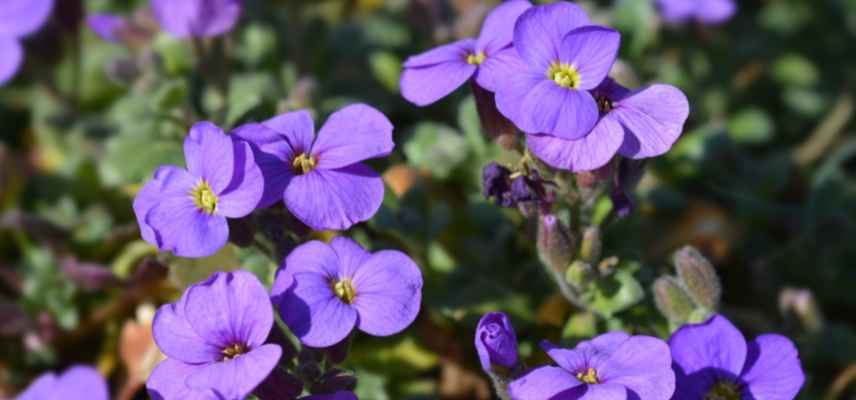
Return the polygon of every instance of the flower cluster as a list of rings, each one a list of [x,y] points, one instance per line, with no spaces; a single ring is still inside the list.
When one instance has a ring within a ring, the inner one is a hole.
[[[738,329],[720,315],[714,315],[705,323],[685,325],[673,334],[668,343],[650,336],[632,336],[622,331],[613,331],[579,343],[572,349],[561,348],[545,341],[540,345],[557,366],[541,366],[522,373],[509,372],[519,364],[516,337],[506,315],[499,313],[489,313],[482,318],[476,330],[476,349],[484,370],[497,382],[507,382],[508,395],[515,400],[609,399],[614,400],[632,399],[643,400],[750,399],[793,400],[804,382],[804,377],[797,352],[792,342],[781,335],[765,334],[748,343]]]
[[[23,63],[24,59],[24,50],[19,40],[23,37],[29,35],[40,29],[46,22],[54,7],[54,0],[5,0],[0,8],[0,87],[13,78]]]

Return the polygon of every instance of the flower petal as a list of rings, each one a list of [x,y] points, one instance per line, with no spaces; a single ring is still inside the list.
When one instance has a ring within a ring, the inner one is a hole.
[[[601,383],[602,384],[586,385],[586,391],[578,400],[624,400],[628,398],[628,394],[626,388],[619,384]],[[648,398],[642,397],[640,398],[643,399],[648,400]]]
[[[353,392],[345,391],[339,391],[333,394],[312,395],[300,398],[300,400],[356,400],[358,399]]]
[[[34,32],[42,27],[47,20],[53,10],[54,4],[54,0],[4,0],[3,5],[0,9],[0,37],[16,38],[24,36]],[[6,57],[5,53],[1,53]]]
[[[788,400],[795,398],[805,380],[798,353],[793,343],[786,337],[774,334],[766,334],[757,337],[749,343],[749,348],[747,360],[741,379],[747,385],[745,390],[755,399]]]
[[[510,396],[514,400],[541,400],[562,399],[566,398],[571,399],[577,399],[586,391],[586,386],[568,371],[561,368],[549,366],[544,366],[532,370],[523,376],[511,382],[508,387]]]
[[[485,60],[479,65],[475,78],[478,85],[487,90],[493,92],[497,92],[503,85],[507,84],[511,85],[515,79],[508,79],[509,76],[517,76],[522,72],[527,74],[531,74],[526,66],[519,57],[516,51],[512,46],[505,49],[486,56]]]
[[[173,359],[188,363],[199,363],[212,362],[220,359],[222,349],[206,338],[200,337],[187,321],[184,311],[187,297],[187,291],[178,302],[164,305],[157,310],[153,321],[152,330],[153,338],[158,347],[164,354]]]
[[[532,153],[540,159],[553,167],[577,172],[596,170],[610,161],[621,146],[625,134],[620,124],[613,118],[607,115],[600,120],[591,132],[585,137],[575,140],[566,140],[548,135],[527,135],[527,144]]]
[[[235,150],[233,140],[229,137],[218,127],[212,123],[204,121],[194,124],[184,142],[185,157],[190,174],[207,181],[215,193],[221,193],[231,182],[235,166],[234,157]]]
[[[374,158],[384,157],[390,154],[394,147],[392,136],[393,126],[386,116],[376,109],[364,104],[352,104],[333,113],[322,127],[312,147],[312,154],[317,157],[317,168],[328,169],[334,169],[348,166],[361,161]]]
[[[185,171],[177,167],[169,166],[162,166],[155,171],[153,178],[144,185],[137,194],[133,203],[133,208],[141,233],[142,238],[149,243],[157,246],[157,239],[156,234],[152,227],[145,222],[145,217],[151,209],[161,201],[162,197],[162,188],[169,175],[175,174],[179,176],[186,175],[187,178],[192,179]]]
[[[451,62],[465,62],[468,55],[474,53],[475,44],[475,40],[469,38],[439,46],[417,55],[411,56],[403,63],[404,69],[409,68],[424,67]]]
[[[146,217],[145,222],[155,230],[159,249],[166,251],[171,251],[176,255],[182,257],[202,257],[212,255],[226,244],[229,232],[228,225],[225,217],[206,214],[198,209],[189,195],[189,191],[181,195],[165,195],[161,202],[150,210]]]
[[[151,6],[156,18],[162,29],[179,38],[196,37],[207,37],[216,36],[232,30],[239,18],[242,10],[241,0],[186,0],[179,2],[172,0],[151,0]]]
[[[683,126],[689,115],[689,104],[685,95],[678,89],[670,85],[656,84],[634,92],[615,104],[615,108],[612,112],[624,127],[625,131],[624,139],[619,152],[626,157],[636,159],[651,157],[663,154],[668,151],[677,140],[683,130]]]
[[[532,6],[528,0],[509,0],[500,4],[491,11],[485,19],[475,46],[475,52],[483,52],[487,55],[492,54],[512,44],[515,23],[520,15]]]
[[[514,44],[522,59],[529,65],[532,72],[543,75],[548,71],[549,65],[559,59],[559,52],[562,41],[566,34],[572,30],[590,23],[587,15],[578,5],[566,2],[557,2],[546,5],[531,8],[524,12],[518,19],[514,29]]]
[[[266,344],[230,360],[203,365],[193,370],[186,380],[186,385],[195,390],[213,390],[216,394],[225,399],[242,399],[248,396],[270,373],[276,366],[282,354],[281,348],[274,344]]]
[[[466,62],[463,58],[430,65],[417,67],[405,67],[402,73],[400,81],[400,90],[403,97],[410,102],[419,106],[425,106],[435,102],[451,93],[473,76],[477,67]]]
[[[699,2],[692,2],[684,0],[658,0],[657,3],[658,8],[661,15],[664,20],[671,23],[682,23],[692,18]]]
[[[246,216],[256,209],[261,199],[265,188],[263,175],[260,168],[255,161],[253,152],[250,145],[244,142],[235,142],[233,146],[234,150],[234,172],[231,180],[227,187],[218,195],[217,214],[232,218],[238,218]]]
[[[531,72],[520,58],[515,48],[511,47],[489,58],[480,73],[487,75],[483,80],[486,88],[490,90],[489,85],[495,89],[495,99],[497,108],[504,116],[510,120],[521,130],[525,132],[538,132],[530,115],[523,112],[523,105],[524,101],[531,91],[542,82],[547,82],[546,75]],[[507,79],[508,76],[514,76],[516,79]],[[493,63],[490,59],[499,62]]]
[[[48,372],[41,375],[35,380],[22,392],[15,398],[18,400],[39,400],[50,399],[52,395],[56,393],[57,383],[58,378],[57,378],[56,374]]]
[[[61,399],[110,400],[108,387],[105,378],[96,371],[93,367],[79,365],[68,368],[65,372],[60,375],[56,383],[56,391],[62,393]]]
[[[673,360],[675,364],[681,368],[684,374],[689,375],[707,368],[718,369],[737,376],[742,370],[747,355],[747,344],[741,332],[728,320],[717,314],[704,323],[685,325],[673,334],[669,340]]]
[[[315,134],[314,122],[310,113],[306,110],[299,110],[276,116],[263,122],[263,125],[271,129],[280,134],[280,137],[285,139],[288,144],[296,154],[309,151],[312,146]],[[265,143],[257,143],[261,145]]]
[[[590,90],[596,88],[607,76],[616,59],[620,45],[620,34],[616,30],[599,26],[585,26],[570,31],[562,40],[560,50],[559,60],[577,67],[580,81],[577,89]]]
[[[355,164],[334,170],[316,169],[307,174],[295,176],[285,192],[285,203],[290,212],[305,224],[315,230],[344,230],[357,223],[370,219],[377,211],[382,203],[384,190],[383,182],[379,175],[370,168],[362,164]]]
[[[185,307],[185,315],[190,325],[197,334],[210,342],[219,344],[221,349],[236,344],[242,344],[254,349],[264,343],[273,325],[273,313],[269,296],[267,290],[252,273],[240,270],[232,272],[218,272],[206,281],[192,286],[188,289]]]
[[[173,399],[194,400],[222,400],[218,395],[211,390],[195,390],[188,387],[185,383],[190,374],[194,372],[201,367],[197,365],[187,364],[171,358],[169,358],[159,363],[151,373],[146,382],[146,388],[150,397],[154,400],[169,400]]]
[[[421,301],[422,275],[418,266],[405,254],[398,251],[386,250],[375,253],[359,266],[352,280],[356,295],[353,305],[359,313],[358,328],[364,332],[376,336],[386,336],[398,333],[408,327],[415,319],[419,312]]]
[[[16,38],[10,37],[0,37],[0,54],[4,55],[0,59],[0,86],[4,85],[14,77],[22,64],[24,55],[22,46]]]
[[[253,159],[260,169],[263,177],[263,195],[257,207],[263,208],[268,207],[283,199],[284,191],[294,174],[291,162],[299,153],[303,152],[302,148],[298,151],[289,144],[288,137],[279,133],[263,124],[245,124],[235,129],[232,134],[236,139],[250,143],[253,150]],[[310,131],[309,144],[306,149],[311,146],[312,132]]]
[[[367,251],[355,241],[347,237],[342,236],[338,236],[331,241],[330,245],[337,255],[339,262],[339,270],[338,279],[352,278],[359,267],[367,260],[371,257],[371,253]]]
[[[672,361],[668,345],[663,341],[657,338],[646,336],[633,336],[622,342],[611,354],[610,357],[598,365],[592,365],[597,370],[599,379],[603,382],[621,385],[633,391],[640,399],[663,400],[670,400],[675,388],[675,375],[671,367]]]
[[[728,20],[736,13],[737,9],[735,2],[732,0],[701,0],[696,11],[696,16],[701,23],[712,25],[719,24]]]
[[[334,293],[331,287],[333,280],[319,274],[305,272],[294,275],[294,284],[278,298],[278,304],[281,316],[292,332],[306,345],[319,348],[328,347],[340,342],[349,334],[357,322],[358,317],[357,312],[353,307],[342,302]]]
[[[526,130],[521,127],[526,133],[542,133],[569,140],[579,139],[587,135],[595,126],[598,120],[599,114],[597,105],[593,97],[588,92],[564,88],[549,80],[543,80],[527,94],[521,106],[521,115],[530,117],[533,130]]]
[[[128,25],[125,18],[115,15],[103,13],[89,15],[86,19],[87,24],[92,31],[103,40],[117,43],[121,41],[118,31]]]
[[[312,273],[317,274],[328,279],[335,279],[340,277],[340,257],[336,252],[335,248],[320,241],[314,240],[305,243],[294,249],[286,258],[282,266],[277,272],[271,293],[275,303],[278,303],[277,298],[286,292],[294,283],[294,276],[299,273]],[[280,308],[281,312],[286,311]]]

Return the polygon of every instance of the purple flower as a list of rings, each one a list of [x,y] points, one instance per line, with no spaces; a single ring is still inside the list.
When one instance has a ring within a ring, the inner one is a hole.
[[[17,72],[23,62],[24,53],[19,39],[40,29],[47,20],[53,10],[54,0],[4,0],[0,9],[0,87],[12,79]]]
[[[481,365],[484,371],[488,373],[492,372],[492,366],[497,366],[511,370],[515,368],[518,362],[518,352],[516,334],[508,318],[504,313],[496,312],[492,312],[484,315],[480,320],[477,326],[475,337],[475,345]]]
[[[579,6],[565,2],[558,2],[529,9],[520,16],[514,28],[514,47],[502,51],[495,56],[500,60],[496,67],[497,74],[506,78],[497,81],[496,100],[498,110],[526,133],[541,133],[569,140],[581,139],[595,126],[599,116],[597,103],[589,91],[598,86],[606,77],[616,58],[620,42],[620,34],[612,29],[590,25],[588,17]]]
[[[741,332],[721,315],[715,315],[704,323],[685,325],[673,334],[669,341],[672,353],[677,381],[674,399],[700,399],[705,398],[736,399],[791,400],[795,398],[805,380],[796,347],[788,338],[775,334],[764,334],[747,343]]]
[[[87,23],[91,30],[104,40],[116,43],[121,42],[120,31],[127,28],[129,22],[124,18],[119,16],[108,14],[94,14],[87,17]]]
[[[162,29],[179,38],[198,37],[211,37],[220,35],[232,30],[240,17],[242,10],[242,0],[151,0],[151,6],[155,16]]]
[[[430,104],[449,94],[474,76],[477,84],[490,91],[495,91],[500,81],[508,78],[497,74],[495,69],[499,61],[493,56],[511,46],[513,29],[516,19],[531,6],[528,0],[508,0],[498,6],[486,17],[478,39],[468,38],[438,47],[407,59],[404,63],[400,86],[403,97],[416,105],[423,106]]]
[[[229,235],[227,218],[239,218],[247,215],[255,209],[262,195],[263,179],[261,171],[255,163],[252,150],[248,144],[234,141],[210,122],[200,122],[193,126],[183,145],[188,170],[172,166],[161,166],[154,174],[154,178],[141,189],[134,201],[134,209],[143,238],[160,249],[170,251],[181,257],[201,257],[213,254],[227,242]]]
[[[153,337],[160,350],[168,357],[155,368],[146,384],[150,395],[154,400],[175,399],[242,399],[248,395],[268,376],[278,363],[282,352],[279,345],[264,343],[274,323],[273,312],[266,289],[252,273],[242,271],[228,273],[220,272],[214,274],[206,281],[189,287],[178,302],[161,306],[153,319]]]
[[[344,230],[356,223],[368,220],[377,212],[383,200],[384,186],[381,177],[360,161],[387,156],[393,149],[392,124],[380,111],[363,104],[353,104],[333,113],[315,137],[313,121],[308,111],[302,110],[281,115],[259,124],[250,124],[239,127],[234,133],[236,137],[251,143],[256,154],[256,159],[264,175],[264,193],[259,207],[267,207],[282,199],[291,213],[305,224],[316,230],[332,229]]]
[[[18,395],[17,400],[109,400],[109,391],[105,379],[93,368],[89,366],[77,365],[67,369],[59,376],[53,373],[47,373],[43,374],[30,384],[23,392]]]
[[[737,9],[734,0],[657,0],[657,4],[663,19],[668,22],[673,23],[684,23],[690,20],[696,20],[703,24],[712,25],[719,24],[727,21],[736,13]]]
[[[278,307],[280,315],[291,330],[304,344],[313,347],[329,347],[345,339],[354,327],[372,336],[388,336],[400,332],[413,322],[420,309],[422,281],[421,271],[411,259],[402,252],[389,250],[369,253],[353,240],[343,237],[336,237],[329,245],[318,241],[308,242],[296,248],[287,258],[278,272],[272,290],[273,301]]]
[[[645,336],[631,336],[623,332],[611,332],[580,343],[573,350],[558,348],[547,342],[542,342],[542,347],[559,366],[540,366],[509,384],[509,392],[513,400],[520,400],[625,400],[667,400],[671,398],[675,385],[675,376],[670,366],[671,362],[669,347],[661,339]]]
[[[300,398],[300,400],[358,400],[357,396],[354,393],[346,391],[338,391],[337,393],[331,394],[313,395]]]
[[[654,84],[632,92],[607,77],[591,94],[596,101],[601,116],[592,130],[581,138],[570,140],[543,134],[527,134],[527,145],[537,157],[553,167],[577,172],[594,170],[606,164],[617,153],[632,160],[657,156],[667,152],[682,133],[684,124],[689,114],[689,105],[686,96],[678,89],[672,86],[661,84]]]

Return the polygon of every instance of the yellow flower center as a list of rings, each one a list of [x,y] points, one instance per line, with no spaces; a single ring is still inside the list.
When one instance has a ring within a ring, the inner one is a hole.
[[[242,344],[234,344],[222,350],[223,358],[224,361],[233,359],[247,352],[248,349]]]
[[[467,55],[467,59],[466,60],[468,64],[475,65],[479,65],[484,62],[484,61],[486,57],[485,53],[480,51],[479,53],[473,54],[472,53]]]
[[[704,400],[741,400],[740,386],[737,384],[726,380],[722,380],[714,384],[704,396]]]
[[[571,89],[577,89],[580,83],[580,76],[578,70],[573,65],[565,63],[553,62],[548,69],[547,74],[548,79],[554,81],[558,86]]]
[[[333,283],[333,290],[336,296],[346,304],[352,304],[356,296],[356,291],[352,284],[351,280],[346,278],[340,281]]]
[[[304,174],[308,173],[314,169],[318,161],[313,156],[302,153],[293,160],[292,165],[294,171],[298,174]]]
[[[579,371],[576,375],[577,379],[585,383],[590,384],[596,384],[600,383],[597,376],[596,370],[594,368],[588,367],[585,373]]]
[[[218,199],[208,183],[204,180],[201,180],[191,191],[191,196],[196,207],[207,214],[213,214],[216,210]]]

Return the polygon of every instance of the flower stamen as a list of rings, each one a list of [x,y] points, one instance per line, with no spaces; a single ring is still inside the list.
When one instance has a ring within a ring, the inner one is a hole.
[[[713,385],[704,396],[703,400],[741,400],[740,386],[732,381],[722,380]]]
[[[347,278],[339,281],[335,281],[332,285],[333,290],[336,296],[346,304],[351,304],[354,302],[356,295],[356,291],[350,279]]]
[[[603,95],[596,95],[595,99],[597,103],[599,111],[601,115],[606,114],[614,108],[614,104],[607,96]]]
[[[197,208],[207,214],[211,215],[216,211],[218,200],[217,196],[214,193],[207,181],[201,179],[200,182],[192,189],[190,194]]]
[[[585,383],[590,384],[597,384],[601,382],[598,379],[596,369],[589,367],[585,372],[585,373],[579,371],[576,375],[577,379]]]
[[[481,51],[477,53],[472,53],[468,54],[466,60],[468,64],[475,65],[479,65],[484,62],[486,58],[486,54],[482,51]]]
[[[292,167],[297,174],[305,174],[310,172],[315,168],[317,164],[317,160],[313,157],[305,153],[301,153],[294,159],[292,163]]]
[[[555,82],[560,87],[571,89],[578,89],[580,82],[580,78],[579,71],[572,64],[556,62],[553,62],[547,70],[547,78]]]
[[[249,350],[243,344],[237,343],[222,350],[223,360],[231,360],[247,352]]]

